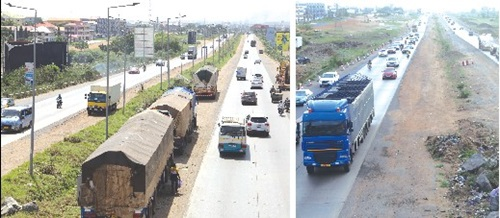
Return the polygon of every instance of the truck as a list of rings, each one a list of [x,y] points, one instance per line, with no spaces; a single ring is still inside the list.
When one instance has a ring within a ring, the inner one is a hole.
[[[256,42],[257,44],[256,40],[251,40],[250,43],[251,47],[256,47]]]
[[[226,153],[240,153],[244,155],[248,149],[246,128],[246,123],[244,118],[240,118],[236,116],[223,116],[220,123],[218,123],[219,129],[219,135],[218,148],[220,156],[222,156]]]
[[[196,44],[196,31],[189,31],[188,34],[188,44]]]
[[[196,71],[193,75],[193,89],[196,95],[196,97],[202,97],[216,99],[217,93],[218,70],[215,66],[209,65],[205,65]]]
[[[237,80],[246,80],[247,68],[243,67],[237,67],[236,72],[236,76]]]
[[[296,48],[299,49],[301,48],[303,44],[303,40],[302,37],[297,36],[296,39]]]
[[[307,170],[308,174],[313,174],[316,167],[343,167],[345,172],[349,172],[352,161],[353,155],[363,141],[368,132],[370,125],[375,115],[374,106],[374,99],[373,82],[367,76],[359,74],[353,74],[351,75],[346,75],[310,100],[307,105],[307,110],[303,113],[300,125],[302,129],[301,146],[303,153],[303,163]]]
[[[290,90],[290,66],[289,61],[285,60],[280,62],[280,66],[277,68],[278,72],[278,75],[276,75],[276,83],[278,83],[278,88],[281,90]]]
[[[187,59],[196,59],[197,57],[197,47],[195,46],[189,46],[188,48],[187,55]]]
[[[93,114],[102,114],[106,113],[106,86],[96,85],[91,85],[89,93],[85,94],[85,99],[87,99],[87,112],[89,116]],[[120,98],[121,94],[121,82],[111,86],[109,88],[108,112],[113,111],[117,109],[117,104]]]
[[[77,178],[77,200],[80,207],[81,217],[153,217],[153,210],[156,205],[157,196],[159,189],[168,182],[169,167],[173,165],[173,141],[174,119],[155,110],[145,110],[133,116],[113,135],[98,147],[83,163],[81,167],[81,173]]]
[[[181,155],[183,154],[188,144],[192,141],[192,137],[197,125],[197,115],[196,110],[197,100],[194,92],[184,87],[174,87],[168,90],[156,101],[150,106],[150,109],[157,110],[174,118],[174,152]]]

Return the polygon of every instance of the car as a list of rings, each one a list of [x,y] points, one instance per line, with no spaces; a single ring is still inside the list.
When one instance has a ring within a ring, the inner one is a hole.
[[[253,89],[256,88],[263,89],[263,83],[261,79],[257,78],[253,78],[250,82],[251,82],[251,87],[249,88]]]
[[[399,59],[397,57],[391,56],[392,57],[388,57],[386,60],[386,66],[389,67],[399,67]]]
[[[182,55],[181,53],[180,59],[183,60],[185,59],[187,55],[184,53]]]
[[[259,73],[255,73],[254,75],[253,73],[253,79],[258,79],[262,81],[263,84],[263,75]]]
[[[260,64],[261,62],[261,60],[260,59],[256,59],[254,62],[254,64]]]
[[[382,78],[383,80],[388,79],[396,79],[397,77],[397,72],[395,68],[393,67],[387,67],[386,69],[382,71]]]
[[[474,35],[473,31],[469,31],[469,36],[473,36]]]
[[[388,53],[386,49],[383,49],[379,51],[378,56],[381,57],[387,57],[388,55]]]
[[[300,90],[296,90],[296,106],[304,106],[307,102],[308,100],[312,99],[313,95],[313,92],[308,89],[298,89]]]
[[[296,62],[298,64],[306,64],[310,63],[310,59],[308,57],[302,56],[298,56]]]
[[[320,88],[324,86],[328,86],[333,84],[334,82],[338,81],[339,77],[339,75],[336,71],[334,72],[326,72],[322,74],[323,75],[319,77],[319,84]]]
[[[21,132],[23,129],[32,127],[33,119],[33,111],[31,105],[26,106],[14,106],[2,109],[1,112],[1,131],[10,132],[10,131],[17,132]]]
[[[388,54],[396,54],[396,49],[393,47],[389,47],[386,49],[387,53]]]
[[[268,117],[263,115],[263,114],[250,114],[246,117],[247,127],[247,133],[249,136],[255,133],[261,133],[265,135],[265,136],[269,136],[270,130],[270,125],[268,119]]]
[[[131,67],[129,71],[127,72],[130,74],[140,74],[140,72],[139,68],[135,67]]]
[[[257,105],[257,94],[255,92],[251,91],[245,91],[241,93],[241,101],[242,105],[250,104],[255,105]]]
[[[412,45],[407,45],[407,46],[403,48],[402,53],[404,54],[411,53],[411,50],[415,49],[414,48],[414,46]]]
[[[156,62],[156,66],[165,66],[165,61],[164,61],[160,59],[159,58]]]
[[[15,104],[15,102],[13,98],[1,98],[1,109],[2,109],[14,106]]]
[[[248,54],[244,54],[244,59],[247,59],[248,58]]]
[[[264,54],[264,50],[260,49],[259,52],[259,54]]]

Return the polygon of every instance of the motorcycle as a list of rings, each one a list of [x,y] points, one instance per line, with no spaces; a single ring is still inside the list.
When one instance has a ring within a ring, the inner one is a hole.
[[[284,110],[289,113],[290,111],[290,100],[288,99],[286,99],[284,103]]]
[[[372,68],[372,64],[370,62],[368,65],[368,69],[371,70]]]
[[[57,100],[57,109],[62,109],[62,100],[58,99],[60,100]]]

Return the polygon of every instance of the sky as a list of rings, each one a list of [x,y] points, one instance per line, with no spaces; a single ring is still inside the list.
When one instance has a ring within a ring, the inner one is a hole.
[[[395,7],[401,7],[406,10],[413,9],[421,8],[423,10],[435,12],[438,11],[456,11],[454,12],[464,11],[469,12],[473,8],[480,9],[485,6],[488,7],[493,7],[499,10],[499,5],[498,0],[435,0],[433,1],[419,0],[353,0],[298,0],[297,2],[303,3],[307,2],[314,3],[324,3],[327,5],[332,5],[336,3],[341,7],[351,6],[360,7],[374,7],[376,6],[381,7],[388,6],[392,4]]]
[[[291,10],[293,6],[289,0],[247,0],[243,1],[231,0],[183,0],[179,1],[163,0],[90,0],[78,1],[56,0],[2,0],[2,12],[31,17],[35,15],[33,11],[9,7],[4,4],[9,3],[18,6],[33,8],[37,9],[37,15],[43,19],[59,17],[71,18],[94,17],[107,17],[107,7],[113,6],[130,4],[134,2],[139,2],[140,4],[132,7],[116,8],[110,9],[110,16],[114,17],[118,17],[129,20],[138,20],[147,21],[151,19],[154,20],[158,17],[160,21],[165,21],[170,17],[172,22],[178,22],[175,18],[182,14],[187,16],[181,19],[181,22],[195,22],[218,23],[225,22],[244,23],[287,22],[291,21]]]

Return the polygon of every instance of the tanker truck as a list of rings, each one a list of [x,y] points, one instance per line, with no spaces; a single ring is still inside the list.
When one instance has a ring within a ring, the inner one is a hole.
[[[375,115],[374,108],[374,99],[373,82],[368,77],[358,74],[344,76],[327,89],[317,95],[307,103],[307,110],[303,112],[302,120],[300,125],[302,130],[301,147],[303,151],[303,163],[306,167],[308,174],[313,174],[316,167],[328,167],[342,166],[345,172],[349,172],[353,155],[363,141],[368,132],[368,129]]]

